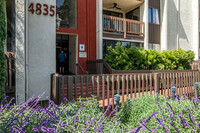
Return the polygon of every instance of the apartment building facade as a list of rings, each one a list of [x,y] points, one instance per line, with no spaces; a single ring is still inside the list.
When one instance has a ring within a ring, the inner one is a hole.
[[[15,76],[15,81],[16,85],[15,94],[19,96],[19,101],[23,101],[29,98],[34,94],[38,95],[46,91],[45,96],[50,96],[51,80],[51,74],[59,72],[58,53],[63,49],[67,56],[66,67],[66,74],[84,74],[82,70],[87,70],[87,66],[86,62],[89,60],[102,59],[106,53],[108,45],[114,47],[117,42],[126,47],[135,46],[139,48],[162,50],[171,50],[181,48],[187,50],[194,50],[196,60],[199,56],[199,1],[195,0],[187,1],[189,0],[42,0],[5,0],[7,21],[8,36],[5,47],[5,52],[14,52],[16,56],[15,65],[16,69]]]

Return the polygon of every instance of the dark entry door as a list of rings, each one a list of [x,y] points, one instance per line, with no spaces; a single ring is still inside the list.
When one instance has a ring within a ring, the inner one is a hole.
[[[59,70],[59,64],[60,66],[58,56],[61,51],[62,50],[63,50],[67,58],[66,57],[65,69],[65,73],[63,74],[69,74],[69,57],[68,59],[69,55],[69,35],[67,35],[57,34],[56,37],[56,71],[57,73],[61,72]]]

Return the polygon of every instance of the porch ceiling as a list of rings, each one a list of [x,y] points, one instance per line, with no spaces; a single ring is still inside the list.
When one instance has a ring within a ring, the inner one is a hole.
[[[127,12],[141,5],[144,1],[145,0],[103,0],[103,8],[106,9],[113,9],[112,6],[113,8],[113,3],[117,3],[117,7],[121,8],[121,10],[117,9],[115,9],[113,10]]]

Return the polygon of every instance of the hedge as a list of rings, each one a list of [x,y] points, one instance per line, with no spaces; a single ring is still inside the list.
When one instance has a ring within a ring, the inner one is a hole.
[[[6,77],[5,61],[4,48],[4,42],[6,38],[6,28],[5,13],[4,8],[5,10],[4,5],[4,0],[0,0],[0,102],[4,97],[5,90],[4,88]]]
[[[126,48],[119,44],[118,42],[114,50],[110,45],[108,48],[108,54],[105,55],[105,59],[111,67],[112,69],[117,70],[163,70],[161,69],[168,70],[180,70],[191,69],[190,64],[194,59],[195,54],[194,53],[194,52],[190,50],[186,51],[182,49],[175,50],[169,51],[165,51],[159,52],[155,50],[151,49],[149,50],[139,49],[136,47]]]

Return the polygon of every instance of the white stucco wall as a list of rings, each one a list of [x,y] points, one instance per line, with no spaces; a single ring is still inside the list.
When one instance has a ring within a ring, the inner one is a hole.
[[[16,55],[16,59],[15,63],[16,67],[16,100],[20,102],[25,101],[26,97],[25,80],[25,0],[16,0],[15,3],[15,9],[16,15],[15,22],[16,26],[15,29],[15,33]]]
[[[198,6],[197,8],[199,2],[196,0],[161,0],[161,49],[164,50],[171,50],[179,48],[181,48],[185,50],[193,50],[195,53],[195,59],[198,59],[198,44],[199,40],[197,35],[198,33],[197,28],[198,30]]]
[[[27,68],[27,81],[28,98],[32,96],[33,94],[38,95],[44,93],[42,92],[46,92],[44,96],[41,100],[46,100],[47,98],[45,97],[50,96],[51,78],[50,80],[51,74],[56,72],[56,17],[56,12],[54,16],[46,15],[46,16],[42,14],[41,15],[37,15],[36,13],[32,14],[31,12],[27,12],[28,14],[27,22],[28,20],[27,26],[28,30],[27,39],[28,40],[26,44],[27,48],[25,49],[27,50],[26,55],[28,59],[27,62],[28,67]],[[29,0],[29,3],[40,3],[41,5],[46,4],[50,7],[51,5],[55,6],[56,4],[56,0]],[[54,10],[56,10],[55,7]]]

